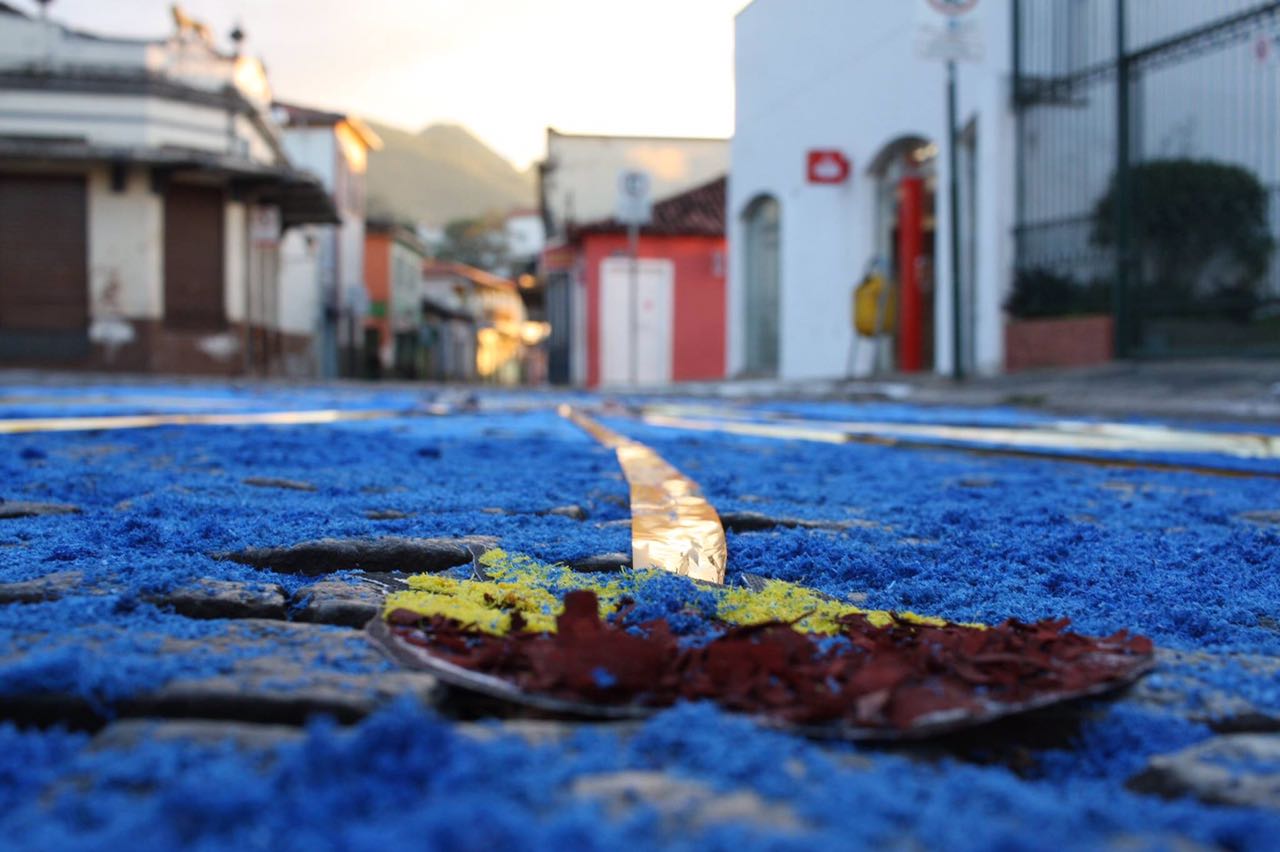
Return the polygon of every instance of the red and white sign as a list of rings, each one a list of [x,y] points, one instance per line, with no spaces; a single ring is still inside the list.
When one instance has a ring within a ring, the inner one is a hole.
[[[851,165],[849,160],[841,151],[833,149],[814,149],[807,153],[807,181],[816,184],[842,184],[848,179],[851,172]]]

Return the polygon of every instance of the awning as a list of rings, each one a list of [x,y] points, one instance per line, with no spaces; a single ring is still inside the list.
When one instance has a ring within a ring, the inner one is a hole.
[[[175,148],[134,148],[93,145],[82,139],[56,139],[0,136],[0,163],[18,161],[31,165],[78,163],[146,166],[167,175],[195,174],[217,176],[254,197],[255,202],[280,206],[283,228],[306,224],[339,224],[340,220],[332,198],[316,176],[287,166],[269,165],[209,152]]]

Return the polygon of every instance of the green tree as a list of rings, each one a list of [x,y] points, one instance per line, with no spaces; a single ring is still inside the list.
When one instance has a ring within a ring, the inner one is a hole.
[[[495,217],[454,219],[445,226],[443,243],[438,253],[441,260],[463,263],[489,271],[501,270],[507,263],[506,242],[502,219]]]
[[[1139,260],[1142,285],[1151,300],[1165,307],[1188,309],[1207,297],[1229,313],[1242,313],[1246,318],[1256,301],[1257,285],[1266,274],[1275,245],[1269,231],[1267,190],[1253,173],[1236,165],[1205,160],[1171,159],[1149,161],[1135,166],[1130,173],[1130,229]],[[1097,246],[1114,247],[1117,188],[1115,178],[1094,209],[1091,240]]]

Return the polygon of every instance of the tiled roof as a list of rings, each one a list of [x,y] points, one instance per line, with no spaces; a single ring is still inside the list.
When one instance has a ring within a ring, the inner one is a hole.
[[[727,177],[724,176],[653,204],[651,222],[640,230],[643,235],[657,235],[723,236],[725,232],[725,222]],[[615,219],[611,218],[570,228],[571,238],[588,233],[607,233],[625,231],[627,227]]]
[[[290,127],[326,127],[345,123],[358,135],[365,146],[373,150],[380,150],[383,145],[381,138],[359,118],[346,114],[322,110],[277,100],[273,102],[273,107],[281,114],[280,121]]]
[[[430,259],[423,262],[422,273],[424,277],[431,277],[454,276],[464,278],[478,285],[496,289],[515,290],[516,286],[515,282],[480,269],[463,263]]]
[[[277,100],[272,105],[285,114],[289,125],[294,126],[329,126],[340,123],[346,119],[346,114],[322,110]]]

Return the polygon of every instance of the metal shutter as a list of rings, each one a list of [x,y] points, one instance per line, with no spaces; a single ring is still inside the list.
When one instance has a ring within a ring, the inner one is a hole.
[[[86,189],[83,177],[27,175],[0,175],[0,359],[32,361],[84,357],[87,353],[88,298]]]
[[[172,183],[166,190],[164,212],[164,315],[166,326],[184,329],[215,330],[225,327],[224,288],[224,195],[220,189]]]

